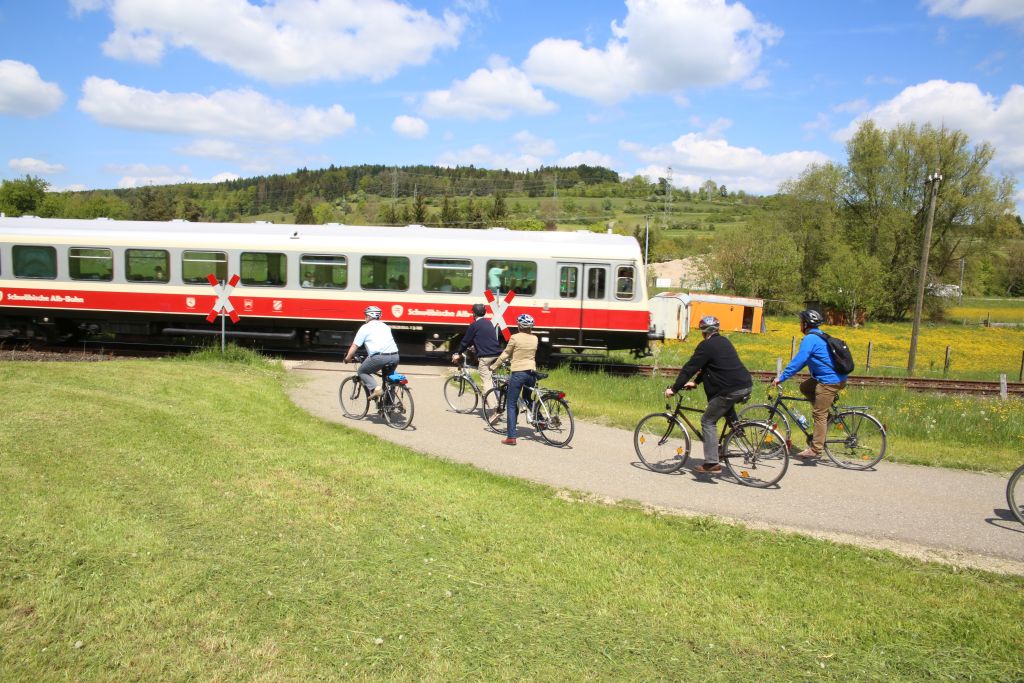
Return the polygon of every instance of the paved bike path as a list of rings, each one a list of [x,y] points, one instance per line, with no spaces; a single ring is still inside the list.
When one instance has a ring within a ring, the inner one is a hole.
[[[343,416],[336,397],[340,381],[352,373],[353,365],[317,361],[286,363],[292,375],[300,380],[288,389],[294,403],[323,419],[356,428],[429,455],[477,466],[485,470],[614,500],[632,500],[684,514],[707,514],[738,521],[751,527],[789,530],[864,546],[889,549],[909,556],[1024,575],[1024,527],[1011,518],[1005,502],[1005,476],[882,462],[875,471],[844,471],[828,463],[804,464],[794,459],[777,489],[760,490],[736,484],[728,475],[713,477],[696,475],[688,469],[702,461],[692,458],[682,472],[671,475],[653,473],[638,462],[633,449],[631,431],[576,420],[576,432],[569,447],[559,449],[547,445],[526,425],[520,424],[518,446],[503,446],[478,415],[456,414],[449,409],[442,396],[442,384],[449,371],[445,368],[403,365],[401,371],[409,377],[415,403],[413,426],[404,432],[389,427],[372,414],[359,421]],[[890,435],[889,449],[899,449],[899,437]],[[702,446],[695,440],[694,453],[699,456]]]

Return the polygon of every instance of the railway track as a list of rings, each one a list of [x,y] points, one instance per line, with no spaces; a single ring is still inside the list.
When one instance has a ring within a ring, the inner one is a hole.
[[[93,342],[73,347],[26,342],[5,347],[0,344],[0,360],[51,360],[92,361],[119,358],[150,358],[190,352],[200,347],[186,347],[158,344],[138,344],[111,342]],[[1000,394],[1000,383],[980,380],[964,380],[863,376],[851,376],[848,381],[849,386],[869,387],[874,386],[895,386],[917,391],[950,394],[962,394],[984,396],[996,396]],[[589,361],[570,359],[569,366],[574,370],[598,371],[621,376],[641,375],[674,378],[681,368]],[[340,360],[343,354],[323,351],[275,350],[267,352],[284,358],[310,360]],[[1024,398],[1024,382],[1007,382],[1007,395]],[[435,356],[407,357],[408,362],[447,364],[447,359]],[[767,382],[775,376],[774,372],[751,371],[756,380]],[[798,374],[794,379],[806,378],[807,374]]]
[[[998,396],[1000,392],[1000,383],[980,380],[960,380],[869,376],[851,376],[848,380],[848,386],[895,386],[917,391],[950,394],[964,394],[984,396]],[[640,375],[673,378],[678,374],[680,367],[657,367],[648,365],[615,364],[578,361],[571,361],[571,368],[582,370],[602,371],[612,374],[625,376]],[[1007,382],[1007,393],[1011,396],[1024,397],[1024,383],[1016,382]],[[775,372],[751,371],[756,380],[767,382],[775,376]],[[793,379],[800,380],[807,378],[808,374],[799,374]]]

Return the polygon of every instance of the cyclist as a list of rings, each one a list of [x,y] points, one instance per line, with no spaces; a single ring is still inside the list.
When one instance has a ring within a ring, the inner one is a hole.
[[[507,422],[507,437],[500,442],[505,445],[515,446],[517,442],[517,422],[519,397],[525,388],[533,386],[536,382],[536,355],[538,347],[538,339],[533,335],[534,319],[528,314],[522,314],[517,317],[518,333],[512,335],[505,349],[491,364],[490,369],[494,370],[507,358],[511,358],[510,372],[506,396]]]
[[[818,329],[825,320],[817,310],[807,309],[799,314],[801,331],[804,335],[797,353],[780,375],[770,383],[775,388],[806,366],[812,376],[800,384],[799,390],[813,405],[812,414],[814,423],[812,439],[810,446],[795,455],[806,460],[819,458],[824,447],[827,425],[828,411],[840,390],[846,386],[847,376],[840,374],[836,371],[826,342]]]
[[[482,383],[481,389],[485,392],[494,387],[493,376],[490,365],[501,352],[501,347],[498,340],[497,330],[494,326],[486,317],[486,307],[480,302],[472,305],[472,310],[475,320],[471,323],[459,345],[457,352],[452,355],[452,363],[458,362],[460,356],[466,352],[470,346],[474,347],[478,362],[478,369]]]
[[[389,326],[381,320],[382,311],[379,307],[371,305],[364,309],[364,324],[359,328],[343,362],[351,362],[358,346],[365,346],[367,356],[357,370],[358,375],[371,398],[378,398],[383,392],[383,386],[377,386],[373,373],[388,365],[400,363],[398,349]]]
[[[739,358],[738,354],[731,342],[720,334],[720,320],[710,315],[702,318],[698,326],[703,338],[688,361],[682,368],[674,384],[665,390],[665,397],[669,398],[682,389],[693,389],[697,383],[703,382],[708,402],[707,407],[701,418],[701,429],[703,436],[704,463],[696,468],[697,473],[721,473],[716,427],[718,420],[724,416],[731,420],[737,419],[734,405],[749,398],[753,387],[752,377]]]

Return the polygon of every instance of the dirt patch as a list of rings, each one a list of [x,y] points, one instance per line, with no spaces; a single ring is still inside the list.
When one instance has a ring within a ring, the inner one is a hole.
[[[651,263],[649,268],[656,278],[670,278],[672,287],[687,288],[694,288],[700,285],[702,280],[701,271],[701,257],[689,257],[665,262]]]

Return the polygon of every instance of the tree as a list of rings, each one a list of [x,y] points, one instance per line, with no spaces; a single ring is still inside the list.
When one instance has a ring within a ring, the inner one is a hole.
[[[487,216],[494,222],[501,222],[507,215],[507,211],[504,193],[500,191],[496,191],[494,194],[493,203]]]
[[[311,200],[307,198],[300,201],[295,211],[295,223],[302,225],[310,225],[315,224],[315,219]]]
[[[799,270],[800,248],[788,231],[768,219],[748,226],[730,226],[722,229],[716,234],[711,252],[705,257],[702,276],[718,291],[736,295],[762,298],[787,299],[799,296],[801,291]]]
[[[440,221],[442,226],[450,228],[457,227],[459,220],[459,215],[458,208],[455,202],[451,200],[450,196],[446,193],[443,198],[440,217]]]
[[[427,223],[427,212],[428,212],[425,195],[417,193],[415,197],[413,205],[411,218],[413,223],[422,225]]]
[[[42,206],[49,184],[45,180],[26,175],[24,179],[18,180],[3,180],[0,184],[0,211],[14,216],[29,215],[34,215],[38,213],[38,209]]]

